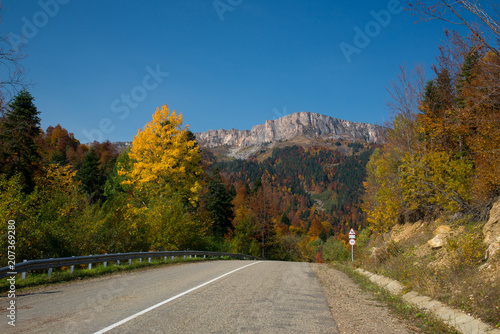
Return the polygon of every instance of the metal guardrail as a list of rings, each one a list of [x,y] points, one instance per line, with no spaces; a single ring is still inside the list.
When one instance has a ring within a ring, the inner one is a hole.
[[[49,269],[49,277],[52,272],[52,268],[88,264],[90,269],[92,263],[102,263],[106,266],[107,262],[114,261],[129,260],[129,265],[132,259],[145,258],[149,259],[159,257],[166,257],[191,256],[202,256],[239,258],[257,260],[262,260],[262,258],[243,254],[226,253],[222,252],[196,251],[160,251],[156,252],[143,252],[121,253],[108,254],[98,255],[80,256],[34,260],[26,261],[19,263],[12,267],[8,266],[0,268],[0,278],[3,278],[21,273],[25,273],[32,270]],[[25,274],[22,275],[24,279]]]

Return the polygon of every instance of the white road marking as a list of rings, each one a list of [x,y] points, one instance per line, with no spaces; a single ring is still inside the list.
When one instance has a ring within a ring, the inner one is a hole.
[[[100,334],[105,333],[131,320],[152,310],[158,307],[168,303],[176,299],[189,293],[218,280],[235,272],[250,266],[262,262],[260,261],[254,262],[249,264],[226,273],[213,279],[193,288],[188,290],[168,299],[154,305],[150,307],[128,317],[105,328],[101,330],[94,333],[95,334]]]

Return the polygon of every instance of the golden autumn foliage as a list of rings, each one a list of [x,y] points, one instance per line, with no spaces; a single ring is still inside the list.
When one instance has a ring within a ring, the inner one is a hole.
[[[408,204],[408,209],[413,210],[421,208],[431,207],[437,205],[449,211],[456,212],[470,201],[470,178],[472,175],[472,165],[467,159],[455,159],[447,152],[438,152],[434,151],[424,155],[413,155],[407,154],[400,165],[400,186],[403,191],[402,193],[403,201]]]
[[[460,121],[455,124],[456,130],[464,139],[464,144],[467,148],[474,163],[476,174],[476,181],[473,188],[474,194],[482,201],[487,202],[489,197],[498,193],[500,186],[500,100],[500,93],[498,89],[500,85],[500,57],[491,52],[487,52],[478,60],[476,65],[470,70],[471,74],[461,90],[460,95],[464,102],[463,108],[460,109]]]
[[[398,221],[413,214],[411,220],[420,219],[440,211],[469,213],[483,219],[490,201],[495,199],[500,193],[500,94],[498,90],[500,82],[500,57],[476,45],[468,46],[464,43],[456,46],[453,57],[461,56],[462,66],[454,69],[449,60],[452,55],[442,54],[439,65],[435,67],[436,76],[420,89],[420,94],[402,94],[414,100],[413,105],[418,105],[418,110],[398,110],[388,130],[387,140],[382,150],[374,152],[367,166],[367,175],[363,208],[371,229],[382,233]],[[402,84],[398,92],[415,93]],[[462,47],[461,54],[455,51]]]
[[[186,127],[182,129],[182,114],[177,115],[175,111],[170,112],[166,105],[158,109],[154,112],[152,121],[146,124],[143,130],[139,130],[133,141],[131,150],[128,154],[132,162],[131,170],[119,169],[118,173],[127,177],[122,183],[132,185],[140,191],[144,191],[151,196],[167,189],[178,193],[186,200],[192,204],[197,201],[201,186],[199,181],[202,171],[200,164],[201,158],[198,146],[194,137]]]
[[[373,154],[367,166],[367,179],[364,184],[366,192],[364,198],[363,209],[367,214],[367,221],[371,230],[376,232],[385,233],[395,224],[402,207],[401,192],[399,185],[398,180],[395,176],[397,172],[397,167],[390,155],[377,149]]]
[[[156,110],[151,121],[144,126],[134,138],[131,149],[118,159],[117,174],[120,183],[130,193],[123,216],[133,231],[144,230],[144,241],[149,250],[177,250],[190,248],[196,246],[207,234],[209,230],[208,224],[200,221],[193,215],[189,213],[188,207],[194,207],[197,201],[201,187],[201,155],[194,136],[187,128],[182,126],[182,114],[177,115],[175,111],[170,112],[166,105]]]

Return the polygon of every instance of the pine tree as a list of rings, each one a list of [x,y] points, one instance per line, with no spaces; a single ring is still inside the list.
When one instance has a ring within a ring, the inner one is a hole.
[[[2,147],[0,155],[1,163],[0,171],[10,177],[19,173],[21,176],[21,182],[23,187],[23,191],[29,193],[34,189],[34,175],[40,164],[41,158],[38,151],[37,138],[41,133],[39,113],[33,102],[34,99],[28,91],[22,90],[15,98],[13,102],[9,105],[9,109],[6,111],[0,127],[0,143]]]
[[[99,167],[99,159],[93,148],[85,154],[82,164],[77,173],[77,180],[81,182],[81,186],[84,191],[89,195],[91,204],[103,198],[105,179],[101,170]]]
[[[327,234],[327,239],[329,239],[329,238],[334,236],[335,234],[332,228],[330,226],[330,228]]]
[[[323,231],[325,230],[321,230],[320,234],[319,234],[318,238],[324,242],[326,242],[327,238],[327,234]]]
[[[461,69],[461,73],[459,73],[459,77],[457,84],[457,91],[461,94],[465,86],[469,85],[472,80],[475,76],[474,70],[477,68],[480,60],[480,56],[477,50],[472,49],[465,58]],[[465,106],[463,98],[459,98],[459,102],[461,107]]]
[[[213,232],[216,237],[223,237],[229,229],[232,229],[232,219],[234,218],[233,205],[231,202],[233,198],[227,189],[223,182],[218,168],[216,168],[209,180],[207,185],[208,191],[203,197],[203,202],[205,203],[205,207],[208,212],[209,216],[213,223]]]
[[[281,217],[280,220],[280,222],[286,225],[286,226],[290,226],[291,222],[287,214],[285,213],[287,212],[284,212]]]

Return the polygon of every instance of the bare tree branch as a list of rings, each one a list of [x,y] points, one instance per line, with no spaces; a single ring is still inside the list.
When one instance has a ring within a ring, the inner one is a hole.
[[[9,40],[8,35],[0,32],[0,109],[3,109],[6,103],[19,91],[28,85],[25,78],[25,70],[21,62],[26,57],[22,50],[23,43],[19,43],[19,45],[12,45]],[[0,2],[0,22],[1,20],[2,10]]]
[[[500,16],[496,8],[492,5],[488,7],[480,4],[478,0],[458,0],[454,1],[446,0],[438,0],[437,4],[429,5],[420,0],[416,0],[409,4],[410,8],[415,12],[423,16],[424,20],[437,19],[456,25],[462,25],[466,27],[475,38],[476,38],[491,51],[500,57],[500,51],[497,44],[496,48],[489,39],[488,35],[493,35],[497,43],[500,38]],[[473,22],[467,19],[463,11],[470,13],[477,18],[480,22]],[[448,18],[450,13],[456,20]],[[496,15],[494,18],[493,13]]]
[[[386,127],[396,129],[391,132],[393,138],[403,150],[401,152],[412,152],[417,144],[418,140],[415,125],[415,120],[416,116],[419,112],[419,108],[423,93],[425,83],[424,70],[422,65],[415,65],[413,71],[408,71],[405,66],[400,66],[400,74],[398,74],[396,79],[391,82],[391,86],[387,90],[391,100],[386,104],[393,115],[399,119],[392,120],[399,122],[399,126],[394,126],[394,124],[388,124]]]

